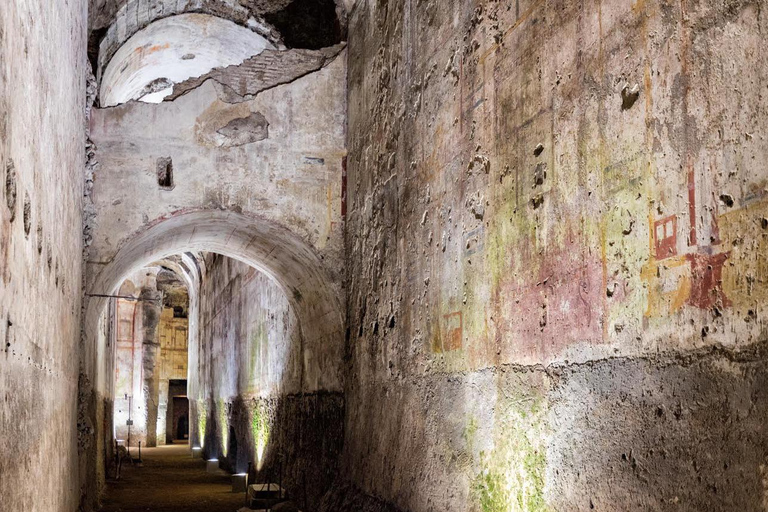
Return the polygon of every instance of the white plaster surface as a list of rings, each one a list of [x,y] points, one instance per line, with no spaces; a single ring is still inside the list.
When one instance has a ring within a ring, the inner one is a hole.
[[[156,21],[132,36],[116,53],[105,69],[101,84],[101,106],[108,107],[139,99],[144,102],[159,103],[172,91],[172,86],[164,87],[159,91],[146,95],[142,93],[146,86],[159,79],[166,79],[174,84],[192,77],[200,76],[215,68],[236,64],[267,49],[275,49],[269,41],[252,31],[227,20],[205,14],[181,14]]]

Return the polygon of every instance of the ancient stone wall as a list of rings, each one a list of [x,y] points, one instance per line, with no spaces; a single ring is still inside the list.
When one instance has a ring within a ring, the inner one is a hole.
[[[83,171],[85,152],[84,128],[87,2],[83,0],[63,2],[4,1],[0,7],[0,431],[0,509],[12,511],[39,510],[70,512],[77,509],[79,497],[78,448],[82,449],[92,425],[78,422],[78,345],[80,336]]]
[[[251,463],[260,481],[281,481],[297,502],[309,506],[304,510],[316,510],[321,496],[329,489],[334,478],[342,443],[343,396],[334,389],[318,389],[304,380],[305,339],[302,331],[313,326],[301,326],[283,290],[266,275],[243,263],[218,255],[209,255],[206,261],[207,272],[201,286],[200,335],[197,346],[191,347],[199,362],[198,370],[190,375],[197,393],[190,396],[191,406],[190,438],[193,445],[202,446],[205,457],[219,459],[220,466],[234,473],[245,472]]]
[[[763,163],[768,156],[765,81],[768,67],[761,55],[767,20],[759,2],[485,1],[370,0],[358,3],[350,18],[348,158],[348,352],[345,470],[358,501],[371,510],[393,506],[406,510],[764,510],[767,406],[763,397],[768,368],[764,304],[768,295],[768,174]],[[344,495],[327,501],[344,504]]]
[[[344,155],[344,92],[345,60],[342,53],[334,60],[303,54],[281,72],[267,73],[270,83],[267,90],[238,91],[225,84],[227,76],[239,77],[239,66],[232,66],[173,101],[156,105],[132,102],[115,108],[94,110],[92,117],[92,134],[99,166],[94,181],[92,198],[96,212],[91,225],[93,242],[88,253],[89,276],[93,282],[104,262],[109,260],[137,234],[173,216],[200,210],[226,210],[267,219],[292,231],[323,257],[331,276],[340,277],[343,242],[342,203],[342,171]],[[171,179],[167,185],[160,184],[159,171],[169,171]],[[300,66],[307,58],[316,65],[311,69]],[[249,74],[255,87],[260,81]]]

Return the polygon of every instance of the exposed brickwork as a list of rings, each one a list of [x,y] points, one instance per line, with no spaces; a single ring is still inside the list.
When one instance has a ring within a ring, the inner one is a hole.
[[[288,83],[320,69],[339,54],[344,45],[321,50],[289,50],[285,51],[267,50],[258,55],[246,60],[242,64],[214,70],[200,77],[192,78],[186,81],[175,85],[173,93],[165,99],[171,101],[198,87],[207,80],[212,80],[226,87],[228,92],[235,94],[227,100],[232,102],[243,101],[242,96],[253,96],[263,91],[279,85]]]

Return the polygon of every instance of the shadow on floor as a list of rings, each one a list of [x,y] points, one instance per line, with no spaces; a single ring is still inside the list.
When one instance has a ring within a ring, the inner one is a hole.
[[[205,462],[199,458],[192,458],[187,444],[176,444],[153,448],[142,449],[143,468],[126,463],[123,467],[121,480],[108,482],[102,512],[234,512],[244,505],[244,495],[240,493],[232,493],[230,477],[225,474],[215,475],[206,473]],[[137,449],[132,448],[131,452],[134,457],[138,456]]]

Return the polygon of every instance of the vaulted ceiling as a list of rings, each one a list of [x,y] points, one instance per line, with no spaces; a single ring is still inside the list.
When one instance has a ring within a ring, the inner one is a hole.
[[[346,39],[347,6],[351,4],[350,0],[90,0],[89,23],[89,55],[94,71],[106,64],[122,44],[137,31],[156,21],[171,16],[186,13],[202,13],[219,17],[249,28],[277,44],[286,48],[318,49],[334,45]]]

